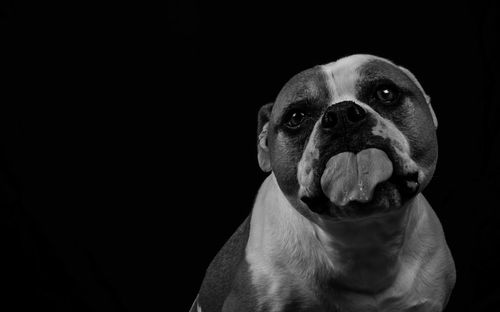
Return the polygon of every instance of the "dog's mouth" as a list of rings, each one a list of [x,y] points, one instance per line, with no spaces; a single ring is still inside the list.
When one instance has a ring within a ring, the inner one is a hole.
[[[399,162],[380,149],[374,148],[368,148],[357,153],[347,152],[342,152],[330,158],[326,164],[317,187],[313,191],[303,195],[301,199],[313,212],[330,217],[339,218],[365,217],[372,214],[392,211],[399,208],[408,200],[417,194],[419,189],[418,172],[404,172],[399,167]]]

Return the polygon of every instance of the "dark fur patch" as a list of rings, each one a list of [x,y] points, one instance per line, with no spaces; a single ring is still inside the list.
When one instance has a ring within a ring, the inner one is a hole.
[[[272,112],[269,129],[269,146],[271,150],[271,163],[276,177],[282,191],[289,196],[296,196],[299,187],[297,181],[297,165],[301,158],[306,144],[313,129],[314,125],[325,109],[330,99],[325,75],[319,66],[305,71],[293,77],[282,89],[275,102]],[[299,108],[303,110],[307,115],[307,119],[299,129],[288,129],[283,123],[283,118],[290,110]]]
[[[237,275],[241,281],[244,275],[245,267],[248,268],[244,259],[246,246],[248,239],[250,227],[250,217],[248,217],[240,226],[218,253],[209,266],[199,292],[199,302],[203,312],[221,311],[224,302],[230,293]]]
[[[437,158],[437,138],[435,133],[435,129],[429,107],[424,95],[412,79],[405,74],[401,69],[394,65],[381,60],[373,60],[364,64],[358,69],[361,79],[357,82],[356,89],[356,97],[361,101],[369,105],[383,117],[392,121],[408,140],[410,145],[410,157],[422,167],[428,168],[430,173],[433,172]],[[381,81],[387,81],[388,79],[401,91],[401,96],[397,105],[391,106],[382,105],[373,100],[375,88]]]

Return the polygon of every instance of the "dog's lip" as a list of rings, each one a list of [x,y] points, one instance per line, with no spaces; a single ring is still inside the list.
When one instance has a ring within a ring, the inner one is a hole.
[[[380,184],[388,183],[392,184],[400,194],[402,201],[402,205],[420,191],[420,185],[418,181],[418,171],[406,173],[404,171],[400,166],[400,162],[396,160],[396,152],[389,147],[378,145],[368,145],[368,144],[360,148],[341,150],[329,157],[332,157],[343,152],[348,152],[357,153],[364,149],[373,148],[379,149],[385,152],[393,165],[394,170],[390,178]],[[340,209],[343,207],[336,207],[321,190],[316,192],[318,193],[301,196],[300,200],[306,204],[311,211],[327,216],[334,219],[336,217],[331,215],[329,211],[332,206],[335,209]],[[371,205],[374,199],[373,198],[367,202],[362,202],[354,201],[354,206],[367,207]],[[327,210],[325,215],[325,210]]]
[[[412,196],[419,192],[420,187],[420,183],[418,181],[418,171],[397,175],[394,174],[387,180],[399,187],[399,191],[404,193],[402,195],[408,196]]]
[[[406,203],[408,199],[403,200],[403,194],[396,188],[398,194],[395,200],[400,202],[400,204],[395,206],[386,206],[387,200],[391,203],[392,199],[386,199],[385,195],[382,194],[383,190],[377,189],[372,199],[367,202],[351,201],[345,206],[337,206],[333,203],[323,194],[311,197],[304,196],[300,200],[314,213],[320,216],[320,217],[335,221],[348,220],[355,220],[372,217],[381,216],[396,211]],[[389,187],[394,184],[390,179],[379,184],[381,186]],[[389,189],[389,191],[393,191],[395,189]],[[390,193],[387,195],[391,196]]]

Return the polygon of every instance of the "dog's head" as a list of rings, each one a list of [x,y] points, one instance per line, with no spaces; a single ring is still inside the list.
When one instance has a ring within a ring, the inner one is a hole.
[[[353,55],[329,64],[312,68],[300,73],[287,82],[273,103],[263,106],[259,113],[258,159],[260,167],[265,171],[273,171],[280,188],[294,207],[306,215],[316,214],[322,217],[340,219],[361,217],[396,210],[421,191],[429,183],[434,171],[438,155],[436,134],[437,122],[428,97],[415,77],[407,70],[385,59],[369,55]]]

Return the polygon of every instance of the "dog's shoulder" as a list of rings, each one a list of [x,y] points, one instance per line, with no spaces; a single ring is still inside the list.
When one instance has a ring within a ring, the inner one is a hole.
[[[237,280],[241,280],[246,274],[248,265],[245,262],[245,250],[249,235],[250,225],[250,218],[248,216],[217,254],[209,266],[206,272],[205,277],[202,283],[199,294],[198,302],[203,312],[217,311],[221,311],[225,300],[233,290],[236,274],[238,276]]]

